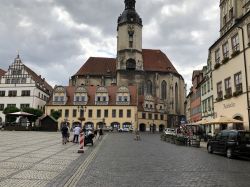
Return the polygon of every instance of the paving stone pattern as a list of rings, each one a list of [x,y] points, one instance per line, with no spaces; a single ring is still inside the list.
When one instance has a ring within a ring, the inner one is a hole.
[[[20,187],[67,186],[64,184],[71,184],[68,186],[91,187],[113,187],[136,186],[149,187],[153,186],[186,187],[250,187],[250,161],[246,159],[237,159],[233,160],[225,158],[225,156],[216,154],[208,154],[205,148],[196,148],[180,146],[160,141],[160,134],[141,134],[143,140],[139,141],[135,141],[132,133],[110,133],[101,140],[96,142],[94,146],[86,148],[84,154],[77,154],[78,145],[70,143],[66,145],[61,144],[61,133],[23,132],[14,132],[0,131],[0,187]],[[83,168],[82,173],[79,169]]]
[[[96,157],[84,173],[76,186],[97,186],[108,187],[117,186],[121,187],[126,186],[138,186],[149,187],[153,186],[186,187],[225,187],[250,187],[250,160],[241,159],[231,160],[222,155],[214,154],[208,154],[205,148],[196,148],[179,146],[161,141],[159,134],[142,134],[142,141],[135,141],[132,134],[116,134],[109,134],[103,143]]]
[[[73,144],[71,142],[65,145],[61,145],[61,136],[60,132],[34,132],[0,131],[0,187],[16,187],[14,186],[22,187],[42,187],[47,185],[50,181],[58,176],[61,172],[65,172],[67,168],[74,160],[78,159],[80,155],[77,151],[80,145]]]

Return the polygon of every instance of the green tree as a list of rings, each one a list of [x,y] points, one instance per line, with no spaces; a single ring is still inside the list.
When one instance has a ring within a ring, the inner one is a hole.
[[[29,116],[27,117],[30,122],[34,122],[40,117],[43,115],[43,111],[39,109],[31,108],[25,108],[24,107],[23,112],[27,112],[28,113],[33,114],[33,116]]]
[[[51,114],[51,116],[57,120],[61,117],[61,112],[59,111],[53,111]]]
[[[21,111],[20,110],[20,109],[14,106],[10,106],[12,107],[6,107],[3,111],[3,112],[6,116],[6,121],[9,122],[15,122],[17,117],[9,115],[7,114],[17,112]]]

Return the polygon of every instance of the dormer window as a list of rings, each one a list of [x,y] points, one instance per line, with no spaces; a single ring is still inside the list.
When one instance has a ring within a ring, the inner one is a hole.
[[[117,97],[120,99],[118,99],[121,103],[122,99],[122,96]]]
[[[80,86],[76,88],[74,96],[74,104],[77,105],[86,105],[87,103],[87,99],[88,97],[86,88],[84,86]]]
[[[53,96],[53,103],[56,104],[64,105],[67,101],[66,92],[66,88],[62,86],[58,86],[57,88],[56,86]],[[39,93],[39,98],[43,98],[44,96],[40,94],[40,91]]]
[[[102,86],[100,87],[98,87],[96,91],[95,100],[95,104],[98,105],[108,105],[109,99],[108,91],[107,88],[106,88]]]
[[[124,101],[127,102],[128,100],[127,96],[124,96]]]
[[[116,99],[116,104],[119,105],[129,105],[130,103],[130,93],[128,88],[127,87],[123,87],[123,86],[119,88],[118,89]]]

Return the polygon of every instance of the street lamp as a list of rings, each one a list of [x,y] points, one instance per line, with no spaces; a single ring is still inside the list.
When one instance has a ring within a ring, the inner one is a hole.
[[[79,120],[81,121],[81,128],[82,126],[82,121],[85,121],[84,113],[86,112],[87,107],[85,106],[86,107],[80,106],[78,106],[78,110],[80,113],[80,115],[78,119]],[[82,114],[82,108],[84,112]]]
[[[246,56],[245,47],[244,31],[244,30],[241,26],[237,26],[237,28],[239,28],[241,30],[243,46],[243,50],[244,62],[244,66],[246,86],[247,102],[248,119],[249,131],[250,129],[250,113],[249,109],[250,111],[249,102],[249,92],[248,81],[247,66]]]

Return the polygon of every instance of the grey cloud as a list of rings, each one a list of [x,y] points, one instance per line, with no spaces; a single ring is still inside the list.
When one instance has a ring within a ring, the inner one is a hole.
[[[19,49],[24,63],[30,64],[34,69],[34,71],[44,72],[44,76],[51,82],[58,84],[68,84],[68,78],[76,72],[86,60],[90,56],[101,54],[106,54],[107,57],[114,57],[116,53],[116,47],[115,43],[116,35],[117,19],[124,9],[124,0],[76,0],[72,1],[66,0],[1,0],[0,9],[0,68],[7,69]],[[218,3],[213,0],[144,0],[137,0],[136,8],[143,21],[144,28],[143,33],[143,48],[153,48],[160,49],[165,52],[176,66],[181,74],[185,65],[193,67],[206,62],[208,48],[218,36],[219,14],[219,7],[217,10],[217,16],[211,15],[211,19],[204,19],[202,15],[210,11],[211,7],[218,6]],[[66,21],[58,21],[59,17],[53,12],[57,8],[62,9],[69,15],[76,27],[67,26]],[[161,13],[164,6],[181,7],[185,3],[187,7],[186,11],[177,13],[170,16]],[[202,38],[198,37],[196,42],[192,37],[193,31],[202,33]],[[79,40],[90,41],[85,45],[92,45],[82,47]],[[156,29],[149,26],[154,20]],[[156,30],[159,32],[153,34],[150,32]],[[190,72],[190,77],[186,77],[190,80],[192,72]],[[84,30],[80,25],[84,25]]]

